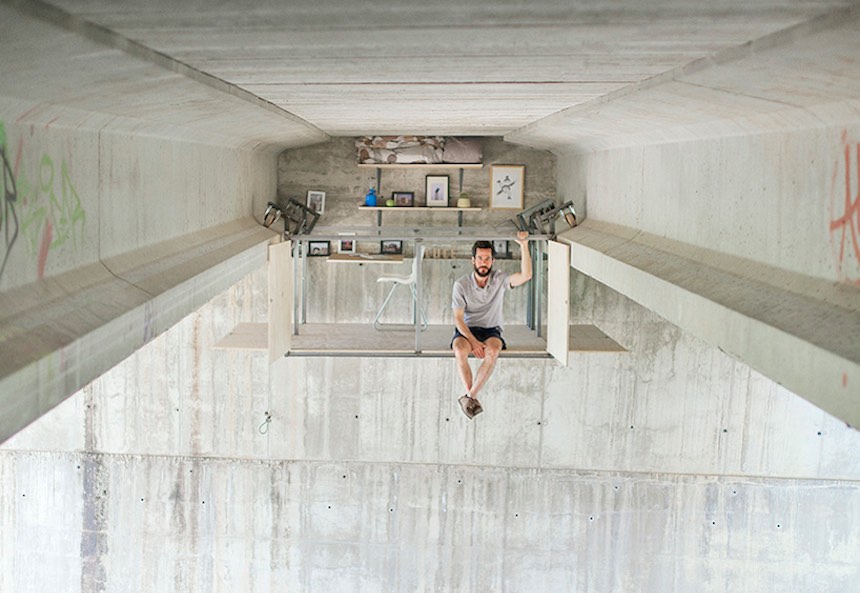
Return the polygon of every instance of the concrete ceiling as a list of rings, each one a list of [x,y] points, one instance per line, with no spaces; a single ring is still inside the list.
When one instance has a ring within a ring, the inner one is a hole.
[[[635,0],[543,1],[529,3],[499,0],[477,4],[453,0],[437,2],[328,2],[316,0],[238,0],[214,3],[207,0],[140,2],[105,0],[56,0],[50,3],[19,3],[106,42],[180,70],[200,80],[226,84],[238,94],[285,111],[332,136],[412,133],[429,134],[504,135],[565,109],[606,100],[644,82],[796,26],[836,8],[854,5],[851,1],[666,0],[643,3]]]

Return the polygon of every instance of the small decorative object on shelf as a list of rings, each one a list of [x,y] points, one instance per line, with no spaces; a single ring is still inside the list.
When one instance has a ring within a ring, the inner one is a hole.
[[[307,207],[319,214],[324,214],[325,199],[326,193],[321,191],[311,190],[307,192]]]
[[[511,259],[511,254],[509,248],[509,242],[506,240],[494,240],[493,244],[495,256],[496,259]]]
[[[338,253],[352,254],[356,254],[356,232],[352,231],[345,232],[341,232],[337,233],[344,238],[339,239],[338,244]]]
[[[368,191],[365,197],[365,201],[364,205],[366,206],[375,207],[377,204],[377,199],[376,192],[376,188],[371,186]]]
[[[414,203],[414,192],[392,192],[392,198],[396,207],[413,207]]]
[[[447,175],[426,175],[426,205],[429,207],[447,207],[449,194],[449,179]]]
[[[310,256],[330,256],[330,245],[329,241],[308,241],[308,252]]]
[[[382,240],[380,246],[380,250],[381,254],[401,254],[403,253],[401,240]]]
[[[457,203],[457,208],[470,208],[471,204],[469,194],[465,192],[462,192],[459,197]]]

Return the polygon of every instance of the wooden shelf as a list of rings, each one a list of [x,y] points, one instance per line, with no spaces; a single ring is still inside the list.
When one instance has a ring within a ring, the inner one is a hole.
[[[404,259],[402,254],[380,254],[376,255],[364,254],[355,254],[337,253],[329,256],[327,260],[330,263],[358,263],[383,264],[402,263]]]
[[[387,206],[358,206],[358,210],[363,210],[386,211],[390,212],[397,211],[449,211],[480,211],[483,209],[479,207],[470,207],[466,208],[454,207],[439,207],[417,206],[407,207],[403,206],[399,207],[395,206],[391,207]]]
[[[483,163],[380,163],[376,164],[372,163],[358,163],[358,167],[363,168],[405,168],[446,169],[456,168],[463,169],[479,169],[483,167]]]

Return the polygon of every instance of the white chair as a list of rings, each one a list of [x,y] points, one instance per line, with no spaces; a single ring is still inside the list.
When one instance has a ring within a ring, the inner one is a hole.
[[[395,325],[393,324],[382,324],[380,320],[392,297],[397,287],[400,285],[409,286],[412,296],[412,310],[413,324],[416,320],[416,316],[420,314],[421,318],[421,329],[422,331],[428,327],[428,319],[426,314],[418,299],[416,285],[418,270],[424,255],[424,247],[419,242],[416,246],[413,261],[411,273],[407,276],[398,275],[384,276],[378,278],[377,283],[388,282],[394,283],[377,314],[373,322],[373,327],[379,331],[386,329],[384,325]]]

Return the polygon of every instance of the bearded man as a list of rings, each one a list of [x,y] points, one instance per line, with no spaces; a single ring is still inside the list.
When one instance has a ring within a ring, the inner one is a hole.
[[[517,234],[517,241],[521,249],[521,264],[519,272],[512,274],[494,269],[495,251],[492,243],[488,241],[476,241],[472,248],[473,271],[455,282],[453,287],[452,304],[455,326],[455,332],[450,346],[454,351],[458,372],[466,392],[458,401],[465,414],[470,419],[484,410],[476,397],[491,375],[499,354],[507,346],[502,336],[504,294],[509,290],[523,284],[531,279],[532,263],[528,245],[528,232],[522,231]],[[470,353],[482,361],[474,377],[468,359]]]

